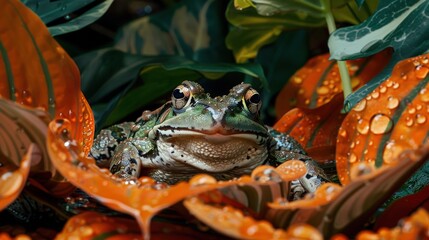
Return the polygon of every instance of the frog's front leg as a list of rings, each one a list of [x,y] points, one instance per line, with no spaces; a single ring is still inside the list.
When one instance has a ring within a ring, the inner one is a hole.
[[[146,161],[146,158],[143,156],[154,148],[152,144],[146,137],[141,139],[131,138],[124,141],[119,144],[116,151],[111,160],[109,169],[111,173],[123,179],[134,179],[139,177],[142,166],[143,165],[146,167],[150,167],[151,164]]]
[[[307,172],[304,176],[297,180],[291,182],[291,192],[290,199],[297,199],[302,198],[304,194],[313,192],[323,183],[330,181],[323,171],[312,158],[307,155],[299,143],[293,138],[286,134],[280,133],[272,129],[269,129],[270,134],[272,137],[272,141],[270,147],[270,154],[271,158],[270,164],[275,166],[280,164],[285,161],[294,159],[303,161],[307,168]]]

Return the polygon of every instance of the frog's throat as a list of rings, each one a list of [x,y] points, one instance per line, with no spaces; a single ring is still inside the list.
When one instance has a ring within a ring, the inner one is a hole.
[[[171,167],[179,167],[186,165],[193,169],[197,169],[202,172],[210,172],[215,173],[228,171],[234,169],[253,168],[261,164],[266,160],[268,155],[266,143],[266,139],[258,135],[245,133],[225,135],[219,134],[213,134],[209,135],[203,133],[185,130],[180,130],[170,134],[167,132],[161,132],[156,144],[159,156],[165,160],[169,160]]]

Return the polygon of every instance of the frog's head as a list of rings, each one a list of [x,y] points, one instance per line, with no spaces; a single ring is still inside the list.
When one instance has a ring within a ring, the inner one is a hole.
[[[156,143],[159,162],[158,166],[167,166],[171,169],[186,171],[203,172],[216,173],[227,172],[231,170],[242,173],[249,173],[254,167],[263,163],[267,158],[268,153],[267,149],[268,133],[266,128],[259,120],[259,112],[261,105],[261,98],[258,92],[249,85],[243,83],[232,88],[228,95],[220,96],[212,98],[199,84],[189,81],[185,81],[172,92],[171,101],[158,116],[158,123],[148,134],[149,138]]]

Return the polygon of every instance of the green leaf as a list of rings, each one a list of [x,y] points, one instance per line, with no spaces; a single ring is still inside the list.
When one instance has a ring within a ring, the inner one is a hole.
[[[68,0],[51,1],[33,0],[21,0],[24,4],[35,12],[42,20],[46,25],[56,20],[63,18],[70,21],[56,25],[50,26],[48,28],[52,36],[54,36],[78,30],[92,23],[101,17],[107,10],[113,2],[113,0],[105,0],[95,5],[96,0],[76,0],[72,1]],[[91,5],[90,9],[76,17],[72,18],[69,15],[76,12],[76,11]]]
[[[128,54],[114,49],[104,49],[83,55],[75,59],[82,73],[82,90],[87,98],[93,110],[96,121],[97,130],[117,122],[137,111],[142,111],[143,107],[164,96],[184,80],[198,80],[202,78],[211,79],[217,79],[222,77],[227,73],[238,72],[253,77],[259,78],[264,86],[268,87],[263,71],[260,65],[256,64],[234,64],[220,63],[216,64],[195,62],[180,56],[155,56],[151,57]]]
[[[358,25],[339,29],[332,34],[328,43],[332,59],[342,60],[359,58],[372,55],[386,48],[392,47],[395,50],[388,66],[380,74],[359,90],[347,97],[346,102],[346,111],[350,110],[353,106],[374,89],[389,76],[394,65],[401,60],[413,56],[419,55],[425,52],[429,49],[429,30],[429,20],[426,13],[429,9],[429,2],[415,0],[411,1],[389,0],[382,0],[376,13],[364,22]]]
[[[332,12],[336,21],[346,22],[356,24],[367,18],[375,8],[377,1],[371,1],[371,4],[360,8],[356,5],[354,1],[349,0],[335,1],[331,9],[324,8],[323,0],[310,0],[306,1],[300,0],[291,1],[273,0],[253,0],[254,8],[249,8],[237,10],[231,2],[228,6],[226,12],[226,18],[234,27],[230,31],[227,37],[226,43],[229,49],[233,50],[237,62],[246,62],[249,58],[254,58],[261,47],[277,40],[282,31],[286,31],[301,28],[311,28],[325,26],[326,22],[325,15]]]
[[[227,30],[227,26],[223,17],[224,11],[224,1],[214,0],[203,1],[201,0],[185,0],[172,7],[153,15],[141,18],[130,23],[121,29],[117,39],[115,47],[125,52],[144,55],[177,55],[186,57],[189,59],[201,62],[232,62],[233,58],[230,51],[226,49],[224,40]]]

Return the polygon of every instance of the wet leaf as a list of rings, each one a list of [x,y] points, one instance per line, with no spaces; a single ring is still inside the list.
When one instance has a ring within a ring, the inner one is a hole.
[[[336,157],[338,174],[342,183],[347,185],[350,181],[350,168],[363,162],[377,168],[381,166],[396,164],[396,160],[399,154],[408,149],[417,149],[427,141],[427,133],[429,129],[427,106],[429,88],[428,81],[429,64],[428,54],[402,61],[395,66],[390,78],[381,84],[353,108],[345,119],[339,131]]]
[[[315,109],[297,108],[291,110],[282,116],[282,118],[272,127],[276,130],[289,135],[296,139],[312,158],[322,164],[327,164],[335,159],[335,151],[337,140],[338,130],[345,116],[341,112],[343,101],[343,97],[341,93],[339,93],[328,103]]]
[[[76,11],[77,11],[95,2],[95,0],[76,0],[72,1],[64,0],[40,3],[40,0],[21,0],[24,4],[35,12],[42,20],[46,25],[56,20],[64,18],[68,22],[55,25],[51,24],[48,28],[49,32],[54,36],[78,30],[92,23],[101,17],[108,9],[114,0],[104,0],[82,13],[77,16]]]
[[[227,20],[236,27],[231,29],[227,37],[226,42],[229,49],[233,50],[237,62],[245,62],[249,59],[255,57],[261,47],[276,41],[281,32],[294,29],[306,27],[320,27],[326,25],[325,15],[331,11],[337,21],[344,21],[356,24],[367,18],[375,7],[378,1],[370,1],[362,8],[358,8],[354,1],[336,1],[331,9],[326,9],[324,1],[318,0],[296,1],[260,0],[256,0],[252,1],[253,8],[250,4],[243,5],[235,3],[238,8],[234,7],[231,1],[226,11]]]
[[[393,67],[400,60],[421,54],[427,51],[429,47],[427,42],[428,32],[424,27],[429,26],[426,14],[429,4],[427,1],[420,1],[416,0],[410,1],[397,1],[382,0],[379,5],[376,12],[369,18],[361,24],[339,29],[332,34],[328,42],[331,54],[331,58],[339,60],[351,59],[369,56],[381,51],[386,48],[392,47],[394,51],[392,58],[386,69],[364,87],[349,96],[346,100],[348,104],[348,110],[359,102],[362,98],[370,93],[388,78]]]
[[[93,136],[89,129],[83,129],[79,117],[83,115],[81,108],[85,105],[85,100],[80,91],[80,82],[78,69],[73,61],[50,35],[42,21],[30,10],[18,1],[10,1],[2,0],[2,13],[0,17],[0,30],[3,34],[0,37],[0,78],[2,82],[0,86],[0,96],[7,98],[29,107],[42,109],[48,112],[51,118],[57,117],[70,119],[73,123],[72,135],[82,146],[87,148],[91,145]],[[92,115],[90,114],[87,121],[91,121]]]
[[[356,237],[357,240],[376,239],[424,239],[429,238],[429,232],[428,234],[429,226],[429,214],[424,208],[420,208],[414,213],[410,216],[406,218],[401,220],[396,227],[390,229],[386,228],[379,229],[377,232],[374,232],[366,230],[360,232]]]
[[[290,110],[295,107],[312,109],[328,103],[336,95],[342,91],[341,81],[338,66],[335,61],[329,61],[329,54],[324,54],[312,58],[300,69],[293,75],[278,95],[276,99],[276,110],[277,116],[281,116]],[[383,69],[387,64],[391,55],[390,51],[384,51],[379,54],[363,59],[352,60],[347,62],[349,73],[351,77],[352,86],[355,91],[369,81]]]
[[[401,155],[396,162],[396,165],[384,166],[380,169],[363,169],[367,165],[356,166],[351,170],[355,173],[355,177],[352,182],[342,188],[336,196],[326,203],[320,206],[311,206],[311,208],[298,208],[294,210],[290,209],[287,204],[283,205],[278,203],[270,206],[275,208],[268,213],[266,219],[271,222],[275,222],[277,227],[286,227],[295,224],[306,223],[315,227],[325,236],[332,236],[338,233],[342,233],[349,236],[353,235],[362,228],[365,223],[373,216],[375,210],[399,187],[403,184],[411,174],[429,159],[429,145],[425,145],[417,150],[410,150]],[[299,201],[308,201],[308,199],[305,199],[290,203],[299,206]],[[328,193],[333,192],[328,188],[324,188]],[[322,185],[319,189],[324,189]],[[310,199],[314,196],[309,196]]]
[[[285,231],[274,229],[270,223],[266,221],[257,221],[250,217],[244,216],[242,212],[231,207],[218,208],[204,203],[195,197],[185,200],[184,204],[190,212],[192,214],[205,224],[218,231],[230,237],[241,239],[286,239],[287,235]]]
[[[20,162],[19,168],[14,170],[15,165],[9,161],[7,157],[0,153],[0,161],[1,165],[0,172],[0,211],[6,208],[10,204],[18,197],[25,185],[29,172],[30,172],[31,162],[36,160],[39,156],[38,155],[39,153],[34,145],[30,145],[27,153],[23,157]]]

